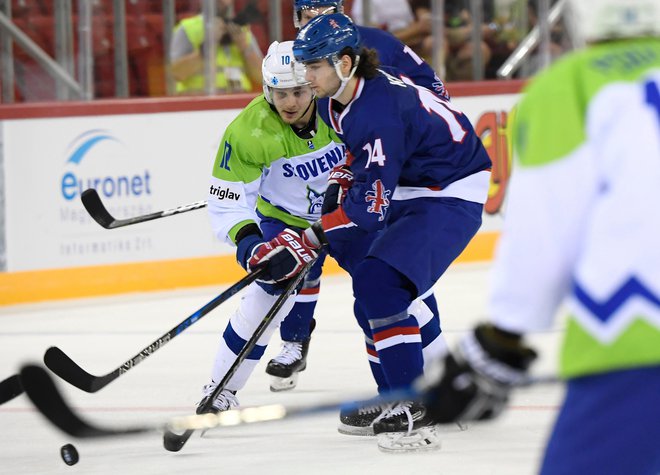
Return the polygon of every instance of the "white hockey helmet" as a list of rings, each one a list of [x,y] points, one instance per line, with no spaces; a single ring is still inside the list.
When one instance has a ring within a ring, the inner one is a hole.
[[[272,98],[271,89],[286,89],[310,84],[305,79],[305,69],[302,64],[295,62],[292,50],[293,46],[293,41],[278,42],[274,41],[269,47],[266,55],[263,60],[262,65],[263,89],[266,100],[272,104]]]
[[[571,24],[575,25],[573,33],[578,44],[611,39],[650,36],[660,36],[660,0],[568,0],[571,18]]]

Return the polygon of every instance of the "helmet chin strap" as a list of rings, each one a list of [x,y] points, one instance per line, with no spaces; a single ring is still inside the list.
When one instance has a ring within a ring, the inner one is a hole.
[[[315,94],[312,94],[312,98],[311,98],[310,102],[305,110],[301,116],[304,117],[307,112],[308,112],[310,108],[314,103],[315,98],[316,98]]]
[[[354,65],[347,77],[343,77],[341,70],[341,63],[335,54],[333,58],[333,64],[335,71],[341,82],[340,86],[336,92],[330,97],[333,99],[337,99],[343,92],[347,85],[350,80],[354,75],[360,60],[360,56],[356,54]]]

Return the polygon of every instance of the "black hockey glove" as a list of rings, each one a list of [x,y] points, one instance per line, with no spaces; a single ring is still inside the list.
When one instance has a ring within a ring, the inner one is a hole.
[[[343,201],[346,194],[352,185],[354,178],[353,173],[347,165],[343,164],[334,167],[331,172],[328,178],[328,186],[325,193],[322,208],[322,214],[326,214],[335,210]]]
[[[527,381],[527,370],[537,356],[536,352],[522,343],[521,336],[500,330],[491,325],[483,324],[476,326],[474,331],[461,340],[454,354],[446,357],[444,363],[444,370],[438,381],[426,390],[426,400],[431,417],[439,423],[490,419],[498,416],[507,404],[511,390]]]

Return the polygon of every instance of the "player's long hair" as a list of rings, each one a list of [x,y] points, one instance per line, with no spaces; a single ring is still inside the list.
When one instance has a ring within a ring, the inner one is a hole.
[[[360,51],[360,60],[356,70],[355,75],[366,79],[371,79],[377,75],[378,68],[380,64],[377,52],[373,49],[363,47]],[[348,55],[353,63],[355,62],[355,51],[351,48],[346,48],[340,52],[339,56]]]

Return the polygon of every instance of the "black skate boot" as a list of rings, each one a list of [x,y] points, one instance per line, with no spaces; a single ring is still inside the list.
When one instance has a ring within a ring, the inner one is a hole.
[[[271,380],[270,389],[275,392],[293,389],[297,386],[298,373],[306,369],[306,359],[311,338],[311,334],[315,327],[315,319],[310,322],[310,337],[300,342],[292,341],[283,341],[280,353],[274,358],[270,360],[266,368],[266,373],[272,376]]]
[[[271,391],[281,391],[293,389],[297,385],[298,373],[306,369],[306,358],[309,346],[310,340],[309,338],[301,342],[295,342],[283,341],[280,353],[267,364],[266,373],[273,376],[270,387]]]
[[[383,404],[381,405],[373,404],[375,405],[365,406],[351,411],[343,410],[340,411],[340,423],[338,427],[338,431],[343,434],[361,436],[374,436],[374,431],[373,426],[375,422],[385,415],[391,406]]]
[[[436,450],[440,448],[440,441],[437,431],[437,427],[429,416],[426,408],[422,403],[407,401],[396,403],[381,419],[374,422],[373,429],[378,439],[379,449],[386,452],[421,451]]]

